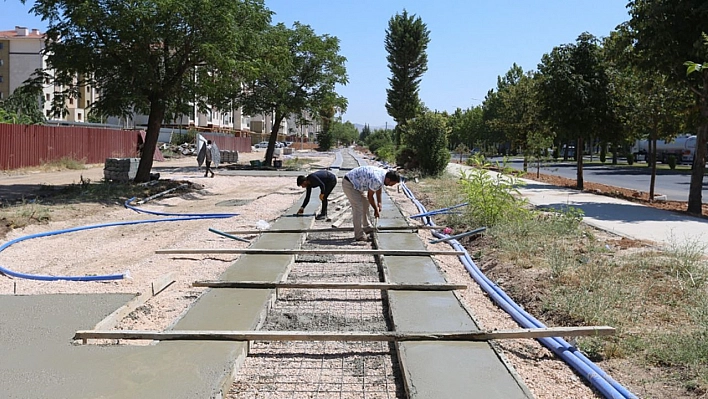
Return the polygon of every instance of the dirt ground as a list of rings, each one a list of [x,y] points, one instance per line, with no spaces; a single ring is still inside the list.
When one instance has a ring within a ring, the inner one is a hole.
[[[247,243],[229,240],[207,231],[212,228],[222,231],[252,229],[262,223],[270,223],[301,198],[303,190],[297,187],[293,178],[232,177],[218,173],[214,179],[207,178],[189,161],[161,178],[190,182],[197,189],[163,196],[140,207],[154,211],[180,213],[238,213],[237,217],[110,227],[23,241],[0,252],[0,266],[22,273],[49,275],[99,275],[127,273],[127,279],[91,283],[63,281],[49,282],[10,278],[0,275],[0,295],[22,294],[120,292],[137,293],[150,296],[149,300],[111,328],[123,329],[165,330],[181,316],[205,289],[192,287],[193,281],[215,279],[236,259],[237,255],[196,255],[176,257],[155,254],[155,250],[189,246],[195,248],[248,247]],[[537,398],[595,398],[600,397],[561,361],[534,340],[510,340],[496,343]],[[122,204],[72,203],[52,205],[50,221],[9,230],[4,241],[44,232],[118,221],[144,220],[152,217],[123,208]],[[508,315],[492,304],[457,261],[444,257],[435,259],[451,283],[466,283],[470,287],[460,294],[460,298],[476,317],[482,329],[518,328]],[[636,195],[633,191],[586,183],[586,190],[598,190],[641,202],[642,194]],[[388,193],[398,203],[405,215],[418,213],[414,205],[397,188],[389,188]],[[543,175],[539,180],[565,187],[572,187],[575,182]],[[168,288],[153,297],[154,284],[167,278],[175,281]],[[262,159],[262,152],[242,155],[238,163],[247,164],[250,159]],[[330,155],[321,155],[312,162],[316,165],[328,165],[334,158]],[[647,375],[638,373],[623,373],[620,383]],[[486,271],[496,269],[502,271],[502,265],[487,263],[479,266]],[[419,231],[424,243],[433,238],[429,231]],[[446,249],[446,244],[429,244],[430,249]],[[613,237],[609,237],[628,247],[634,244]],[[674,210],[681,211],[681,204],[677,203]],[[242,238],[254,239],[254,235]]]

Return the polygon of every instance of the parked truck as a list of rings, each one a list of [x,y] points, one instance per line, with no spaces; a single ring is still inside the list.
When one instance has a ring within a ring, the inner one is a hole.
[[[685,163],[692,164],[695,152],[696,142],[696,136],[687,134],[668,141],[660,140],[656,140],[656,153],[657,161],[664,163],[668,163],[669,157],[673,155],[678,163]],[[631,150],[637,161],[647,161],[649,157],[649,140],[637,140]]]

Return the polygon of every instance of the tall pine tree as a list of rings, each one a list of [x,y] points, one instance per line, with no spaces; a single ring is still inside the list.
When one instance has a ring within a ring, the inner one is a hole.
[[[397,145],[401,143],[400,133],[408,121],[416,117],[420,112],[422,107],[419,97],[419,86],[422,75],[427,71],[427,56],[426,51],[429,40],[429,32],[426,25],[422,22],[421,18],[410,14],[410,17],[405,9],[402,14],[398,14],[390,19],[385,39],[385,48],[388,54],[387,59],[391,75],[389,79],[390,87],[387,91],[387,99],[386,108],[388,113],[397,124],[395,131],[395,139]]]

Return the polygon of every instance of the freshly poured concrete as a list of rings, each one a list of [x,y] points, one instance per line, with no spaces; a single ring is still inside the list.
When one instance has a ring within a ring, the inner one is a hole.
[[[124,294],[92,295],[0,296],[0,398],[42,399],[51,398],[176,399],[219,398],[231,384],[234,367],[246,354],[247,343],[207,341],[167,341],[148,346],[118,346],[72,345],[71,341],[75,331],[89,329],[134,296]],[[273,290],[243,290],[213,289],[207,291],[172,328],[182,330],[247,330],[257,328]],[[293,260],[293,255],[243,255],[222,275],[221,279],[276,281],[284,275]],[[263,233],[251,248],[300,248],[302,234],[285,234]],[[311,226],[313,217],[284,217],[275,222],[272,228],[305,229]],[[293,214],[300,205],[294,205],[288,212]]]
[[[405,385],[410,398],[524,399],[532,397],[531,393],[501,359],[488,342],[456,342],[426,341],[420,342],[403,342],[398,344],[399,357],[404,374]],[[453,292],[389,291],[389,306],[395,331],[428,332],[474,331],[479,329]],[[384,261],[388,281],[398,283],[442,283],[446,280],[431,258],[427,256],[385,256]],[[377,234],[379,248],[420,250],[426,248],[416,234],[394,232]],[[400,210],[385,206],[380,226],[397,225],[402,220]]]

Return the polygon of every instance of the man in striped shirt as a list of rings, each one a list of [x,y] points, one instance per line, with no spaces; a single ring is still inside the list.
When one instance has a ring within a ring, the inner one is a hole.
[[[373,206],[375,218],[379,218],[382,207],[382,190],[383,186],[392,186],[400,182],[400,176],[394,171],[390,171],[374,166],[362,166],[353,169],[344,175],[342,186],[343,190],[351,205],[355,239],[358,241],[368,241],[369,239],[366,234],[372,227],[369,218],[369,205]]]

